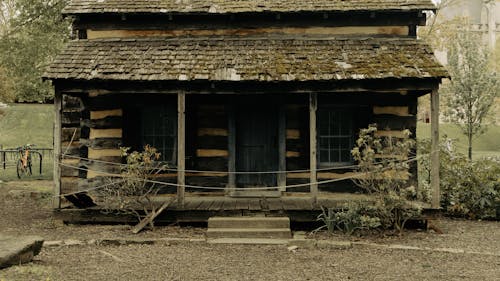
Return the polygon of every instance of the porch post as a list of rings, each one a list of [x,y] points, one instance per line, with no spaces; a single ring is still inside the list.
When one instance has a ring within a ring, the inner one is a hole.
[[[54,195],[53,204],[53,208],[56,209],[60,208],[61,204],[61,197],[60,199],[61,191],[61,177],[60,179],[61,172],[60,168],[61,154],[61,122],[62,100],[62,96],[61,92],[56,89],[54,99],[55,121],[53,129],[53,166]]]
[[[229,170],[228,179],[228,185],[227,192],[229,193],[234,192],[236,185],[236,174],[234,173],[236,170],[236,136],[235,111],[234,104],[228,105],[228,153],[229,151],[228,160],[228,172]]]
[[[318,188],[317,181],[317,172],[316,174],[317,166],[317,140],[316,125],[317,97],[317,93],[311,93],[309,97],[309,108],[310,140],[310,190],[311,195],[314,202],[318,201],[317,200]]]
[[[431,184],[432,199],[431,206],[434,209],[438,209],[440,206],[440,188],[439,165],[440,167],[439,158],[439,99],[438,90],[434,89],[431,93]]]
[[[177,136],[177,175],[177,197],[179,206],[183,206],[185,197],[185,92],[179,92],[177,100],[178,117]]]
[[[283,172],[286,171],[286,109],[284,105],[281,105],[279,111],[278,137],[279,141],[279,169],[280,173],[278,174],[277,181],[279,187],[279,191],[286,192],[286,173]]]

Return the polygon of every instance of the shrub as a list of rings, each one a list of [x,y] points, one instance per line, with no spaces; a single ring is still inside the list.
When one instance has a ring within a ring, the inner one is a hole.
[[[339,230],[346,234],[351,235],[356,231],[372,229],[380,227],[380,219],[372,216],[373,212],[371,207],[361,202],[351,202],[339,211],[337,211],[333,208],[322,208],[322,213],[318,216],[317,220],[323,222],[323,226],[317,229],[318,230],[326,228],[330,233],[335,230]]]
[[[447,215],[475,219],[491,218],[496,216],[495,211],[497,202],[500,201],[500,161],[494,158],[469,161],[465,155],[459,153],[454,149],[453,144],[450,140],[447,140],[440,145],[440,174],[441,206]],[[421,160],[423,173],[427,175],[428,169],[428,159]],[[426,176],[421,178],[421,185],[425,186],[429,184],[429,178]],[[429,151],[429,145],[425,142],[420,146],[425,153]]]
[[[155,213],[160,206],[151,199],[159,193],[160,186],[150,181],[151,176],[162,171],[165,166],[158,161],[160,155],[154,147],[146,145],[143,152],[129,152],[129,148],[121,148],[122,152],[122,156],[126,157],[127,164],[123,166],[121,174],[119,178],[108,177],[109,185],[95,191],[98,199],[97,203],[103,207],[104,212],[115,214],[133,215],[140,221],[151,213]],[[154,227],[153,222],[150,222],[150,228]]]
[[[417,199],[416,188],[408,183],[411,176],[409,169],[409,164],[412,160],[409,159],[416,142],[410,138],[410,131],[404,130],[405,138],[379,137],[376,135],[377,129],[375,125],[371,125],[366,129],[361,129],[355,148],[352,151],[353,158],[358,162],[358,171],[361,175],[355,179],[355,183],[374,197],[374,203],[372,211],[374,217],[378,218],[382,227],[387,228],[391,227],[398,230],[401,235],[407,220],[418,217],[421,213],[421,206],[410,201]]]

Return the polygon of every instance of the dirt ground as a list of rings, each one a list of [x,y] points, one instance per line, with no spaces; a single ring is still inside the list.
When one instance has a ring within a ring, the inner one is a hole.
[[[356,246],[350,249],[315,249],[299,248],[295,251],[289,251],[286,246],[213,245],[202,242],[110,246],[92,245],[53,247],[45,247],[32,263],[0,270],[0,281],[21,280],[498,280],[500,276],[500,222],[455,220],[444,218],[435,223],[443,230],[444,234],[409,229],[402,237],[381,234],[361,237],[347,237],[341,234],[330,235],[317,234],[316,239],[329,239],[434,248],[446,248],[459,249],[477,254],[376,248]],[[50,199],[50,182],[35,181],[31,182],[20,182],[0,183],[0,233],[14,235],[40,235],[48,241],[69,239],[82,240],[109,238],[158,238],[171,237],[204,238],[205,228],[171,226],[157,227],[155,231],[146,231],[136,235],[130,233],[129,226],[115,225],[65,225],[51,217]],[[40,191],[46,195],[40,196]]]

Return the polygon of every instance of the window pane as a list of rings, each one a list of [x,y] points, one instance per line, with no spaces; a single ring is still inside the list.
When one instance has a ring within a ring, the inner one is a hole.
[[[329,150],[320,150],[319,153],[320,155],[319,159],[320,157],[320,162],[325,163],[330,162],[329,159]]]
[[[341,157],[340,161],[343,162],[350,162],[351,160],[351,155],[349,150],[342,150],[341,153]]]
[[[339,149],[340,147],[340,142],[338,138],[332,138],[331,143],[330,149]]]
[[[320,137],[319,140],[319,148],[322,149],[327,149],[331,148],[329,146],[329,138],[325,137]]]
[[[354,139],[353,116],[356,112],[356,108],[337,107],[333,106],[329,107],[320,107],[318,110],[318,139],[319,161],[320,163],[327,164],[351,162],[352,158],[350,152],[352,148]]]
[[[143,146],[148,144],[156,148],[159,153],[161,154],[160,159],[164,161],[169,161],[173,160],[173,154],[176,135],[176,130],[177,124],[176,119],[176,114],[174,114],[173,105],[167,106],[154,106],[146,108],[142,111],[142,133],[141,137]]]

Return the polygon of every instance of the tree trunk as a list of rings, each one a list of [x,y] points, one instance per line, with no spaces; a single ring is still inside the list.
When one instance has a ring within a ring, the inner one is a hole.
[[[469,134],[468,137],[468,155],[469,161],[472,161],[472,134]]]

